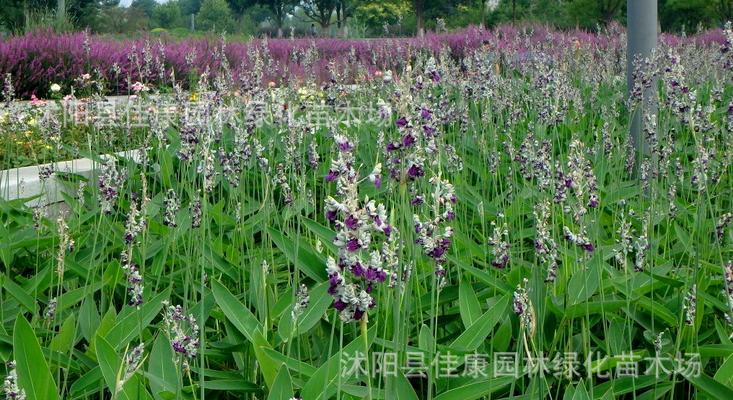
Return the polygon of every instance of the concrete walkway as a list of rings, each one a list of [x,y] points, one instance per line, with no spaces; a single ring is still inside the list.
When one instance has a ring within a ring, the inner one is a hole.
[[[43,182],[38,175],[44,168],[52,167],[54,172],[62,172],[78,174],[89,179],[93,177],[95,171],[101,164],[89,158],[83,158],[72,160],[17,168],[0,171],[0,197],[9,200],[37,197],[26,202],[27,206],[34,207],[45,206],[63,201],[62,192],[73,196],[77,195],[75,191],[69,191],[62,182],[58,180],[55,174]],[[129,158],[139,162],[141,156],[140,150],[129,150],[115,153],[117,157]],[[103,155],[99,158],[106,159],[111,155]]]

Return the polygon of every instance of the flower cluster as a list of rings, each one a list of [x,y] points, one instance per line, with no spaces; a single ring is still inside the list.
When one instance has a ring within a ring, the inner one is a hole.
[[[640,272],[644,270],[645,263],[646,253],[649,249],[648,230],[647,225],[644,225],[642,233],[634,242],[635,253],[634,270],[636,272]]]
[[[57,309],[58,301],[56,297],[52,297],[54,298],[49,299],[48,305],[44,311],[44,319],[51,321],[55,318]]]
[[[189,203],[189,210],[191,217],[191,228],[200,228],[202,221],[202,203],[200,198],[198,195]]]
[[[565,239],[574,244],[580,247],[584,250],[589,253],[594,251],[594,246],[585,233],[581,233],[575,234],[569,227],[565,226],[563,228],[563,232]]]
[[[143,202],[140,203],[133,198],[131,200],[129,212],[127,216],[126,228],[124,236],[125,243],[129,245],[133,243],[139,234],[143,232],[147,224],[145,219],[144,206]]]
[[[334,224],[336,232],[333,242],[338,249],[338,260],[328,257],[327,268],[330,283],[329,292],[334,298],[333,307],[339,311],[341,319],[345,322],[361,320],[368,311],[377,304],[371,295],[376,285],[385,281],[388,275],[383,261],[388,258],[390,247],[386,245],[390,240],[394,240],[393,229],[387,222],[387,216],[385,206],[367,198],[359,202],[358,191],[358,173],[353,166],[355,145],[346,136],[334,135],[335,146],[338,152],[338,158],[332,161],[326,181],[336,181],[338,200],[330,195],[325,201],[325,214],[327,219]],[[380,234],[386,239],[381,247],[373,237],[374,232]]]
[[[124,364],[124,373],[120,380],[117,383],[117,391],[121,390],[123,385],[131,378],[140,367],[143,361],[144,357],[144,343],[140,343],[125,355]]]
[[[723,266],[724,278],[724,294],[726,299],[727,311],[724,315],[727,322],[732,329],[733,327],[733,261],[729,261]],[[733,337],[733,333],[731,333],[731,337]]]
[[[188,360],[194,358],[198,353],[199,343],[199,327],[195,318],[192,314],[186,315],[181,305],[172,306],[168,301],[164,301],[163,304],[165,308],[163,318],[173,351],[183,357],[184,367],[188,368]]]
[[[729,212],[722,215],[719,219],[716,225],[715,230],[717,240],[722,242],[725,232],[725,230],[729,224],[733,221],[733,213]]]
[[[56,258],[56,271],[59,277],[63,277],[65,269],[65,260],[67,252],[73,251],[75,244],[74,240],[69,233],[69,228],[62,213],[57,220],[59,240],[59,245]]]
[[[138,265],[132,261],[132,247],[128,247],[121,253],[121,257],[122,268],[125,273],[128,285],[127,292],[129,297],[128,302],[129,305],[137,307],[143,304],[143,291],[144,287],[143,282],[143,278],[140,272]]]
[[[104,213],[111,213],[113,206],[119,195],[127,174],[125,169],[118,170],[114,158],[109,158],[102,166],[100,175],[98,179],[98,186],[100,191],[101,201],[101,206]]]
[[[620,214],[621,216],[621,220],[617,232],[619,236],[617,240],[618,247],[614,253],[614,257],[617,263],[624,269],[626,268],[627,258],[629,254],[633,251],[633,240],[634,230],[632,224],[626,217],[626,213],[622,210]]]
[[[180,208],[180,201],[174,189],[169,189],[166,193],[166,195],[163,201],[165,207],[164,214],[164,225],[171,227],[177,227],[176,218],[176,214]]]
[[[3,391],[6,399],[11,400],[26,400],[26,395],[25,391],[18,386],[18,378],[16,369],[16,365],[15,361],[11,361],[7,363],[7,367],[9,371],[3,382]]]
[[[557,244],[552,237],[551,230],[549,223],[550,215],[550,209],[551,205],[549,199],[539,203],[535,207],[534,214],[536,221],[537,237],[534,242],[535,251],[541,263],[547,266],[547,273],[545,281],[549,283],[555,282],[557,277],[558,261],[557,263],[558,255]]]
[[[531,132],[524,140],[515,154],[514,160],[519,163],[519,170],[523,177],[529,181],[535,179],[540,190],[544,192],[552,185],[552,165],[551,161],[552,149],[552,143],[548,140],[538,141]]]
[[[489,244],[493,247],[492,251],[493,255],[492,265],[497,268],[503,269],[508,265],[510,258],[510,252],[509,254],[510,245],[508,237],[509,233],[508,226],[502,213],[497,216],[503,221],[500,225],[497,225],[496,221],[492,221],[493,231],[492,237],[489,240]]]
[[[530,300],[527,288],[528,284],[528,280],[524,277],[523,284],[517,285],[517,287],[513,294],[513,312],[519,317],[522,328],[532,337],[534,334],[536,326],[536,321],[534,309]]]
[[[301,284],[297,291],[296,296],[296,301],[291,312],[291,316],[293,320],[297,320],[307,308],[309,304],[310,299],[307,286],[305,284]]]
[[[691,326],[694,324],[696,315],[697,307],[697,288],[694,284],[687,293],[684,298],[683,307],[685,314],[685,325]]]
[[[596,178],[591,163],[586,157],[585,145],[578,140],[574,140],[570,145],[569,157],[567,162],[568,172],[566,179],[565,185],[571,187],[578,201],[575,210],[575,216],[576,220],[583,216],[587,211],[586,207],[591,208],[596,208],[599,204],[598,190]]]

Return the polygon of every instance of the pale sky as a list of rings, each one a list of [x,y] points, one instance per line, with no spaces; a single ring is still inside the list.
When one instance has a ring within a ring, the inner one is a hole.
[[[127,7],[128,6],[132,3],[133,0],[120,0],[120,5],[123,6]],[[156,2],[160,3],[164,3],[168,0],[155,0]]]

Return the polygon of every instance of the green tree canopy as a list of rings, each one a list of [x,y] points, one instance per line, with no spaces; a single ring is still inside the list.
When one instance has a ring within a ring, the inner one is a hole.
[[[219,31],[231,30],[233,26],[233,20],[232,13],[226,0],[204,0],[197,15],[196,24],[198,29],[206,31],[210,30]]]

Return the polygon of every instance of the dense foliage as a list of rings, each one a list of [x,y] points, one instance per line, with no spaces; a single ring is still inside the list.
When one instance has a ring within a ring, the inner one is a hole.
[[[6,79],[0,119],[1,132],[32,132],[58,151],[74,143],[63,139],[72,128],[89,136],[77,151],[95,159],[99,168],[91,178],[41,167],[40,179],[66,186],[63,207],[28,209],[22,200],[0,202],[0,354],[5,393],[9,398],[218,399],[353,399],[604,398],[733,398],[733,145],[733,31],[727,29],[721,42],[667,37],[653,59],[637,62],[637,85],[625,91],[624,31],[592,35],[547,32],[507,36],[491,31],[491,44],[455,49],[392,45],[389,53],[368,45],[328,67],[328,79],[316,82],[324,61],[304,43],[303,73],[270,86],[270,78],[285,73],[274,42],[250,47],[249,66],[234,73],[229,55],[246,53],[235,46],[201,47],[196,57],[211,57],[210,74],[199,75],[192,92],[183,91],[178,71],[169,96],[158,95],[154,81],[138,82],[135,67],[124,72],[142,112],[132,125],[125,117],[94,114],[95,86],[86,100],[71,98],[57,102],[67,114],[92,110],[86,128],[74,127],[52,104],[12,102],[15,80]],[[97,144],[112,135],[129,135],[142,122],[143,143],[138,157],[100,157]],[[629,137],[629,108],[641,113],[646,151],[636,153]],[[397,368],[385,370],[390,353]],[[160,73],[170,77],[170,63]],[[169,52],[169,60],[186,54]]]
[[[417,34],[420,28],[439,31],[443,22],[449,28],[462,28],[472,25],[496,26],[507,23],[528,22],[543,24],[562,29],[580,28],[593,30],[613,22],[625,22],[626,0],[220,0],[169,0],[163,3],[152,0],[5,0],[0,11],[0,31],[19,33],[32,31],[40,27],[51,27],[61,31],[89,29],[96,33],[134,34],[143,31],[168,32],[178,36],[192,35],[190,31],[203,32],[212,30],[278,37],[292,33],[298,36],[312,35],[311,25],[315,25],[318,35],[385,36]],[[659,23],[664,32],[696,32],[700,29],[721,27],[724,22],[733,18],[733,0],[659,0]],[[66,10],[59,19],[59,4],[64,4]],[[217,21],[215,17],[226,16],[226,21]]]

